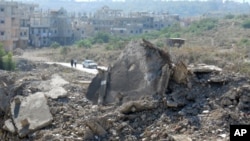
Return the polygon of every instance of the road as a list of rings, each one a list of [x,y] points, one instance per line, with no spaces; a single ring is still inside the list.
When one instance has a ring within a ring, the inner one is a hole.
[[[76,68],[74,65],[73,69],[75,69],[89,73],[93,74],[97,74],[98,72],[98,70],[96,69],[83,68],[82,64],[76,64]],[[48,64],[56,64],[71,68],[71,64],[70,63],[58,62],[45,62]],[[102,69],[107,70],[107,68],[103,66],[98,66],[98,68]]]

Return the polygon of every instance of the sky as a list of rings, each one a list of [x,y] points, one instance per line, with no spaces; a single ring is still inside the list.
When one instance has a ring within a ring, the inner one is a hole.
[[[74,0],[78,2],[92,1],[97,1],[95,0]],[[229,1],[242,2],[244,1],[242,0],[229,0]],[[112,0],[115,1],[126,1],[124,0]],[[250,0],[245,0],[245,2],[249,2]],[[196,1],[194,0],[187,0],[188,1]],[[187,1],[185,0],[183,0],[183,1]],[[104,1],[106,0],[102,0]],[[176,0],[172,0],[174,1]],[[205,1],[207,0],[203,0]],[[226,0],[222,0],[224,1]]]

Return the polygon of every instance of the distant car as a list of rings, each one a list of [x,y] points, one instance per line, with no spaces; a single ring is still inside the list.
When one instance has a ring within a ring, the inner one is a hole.
[[[96,69],[98,65],[97,64],[97,63],[92,60],[85,60],[82,62],[83,68],[91,68]]]

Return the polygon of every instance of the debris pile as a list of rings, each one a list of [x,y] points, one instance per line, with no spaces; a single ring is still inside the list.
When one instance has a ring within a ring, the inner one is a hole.
[[[100,70],[96,76],[60,66],[54,64],[50,65],[39,63],[31,65],[33,68],[26,71],[14,72],[13,73],[2,71],[0,73],[0,140],[73,140],[77,141],[86,140],[125,140],[129,141],[138,140],[146,141],[151,140],[183,141],[200,140],[219,140],[224,141],[229,140],[229,128],[230,124],[250,124],[249,118],[250,108],[250,97],[249,93],[250,89],[250,79],[235,73],[226,73],[221,69],[217,67],[203,64],[195,65],[187,65],[181,61],[176,62],[172,62],[170,55],[157,48],[152,44],[144,40],[131,42],[123,52],[117,62],[106,71]],[[82,81],[92,81],[89,86],[81,83],[77,83],[77,80]]]

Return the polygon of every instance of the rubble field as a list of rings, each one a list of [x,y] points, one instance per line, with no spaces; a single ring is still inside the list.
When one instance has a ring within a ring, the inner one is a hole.
[[[174,63],[171,59],[171,55],[157,48],[148,41],[142,41],[133,41],[126,47],[117,60],[110,68],[107,72],[100,71],[97,75],[90,74],[73,69],[54,64],[50,65],[41,62],[34,62],[27,60],[19,60],[19,71],[13,72],[9,72],[0,70],[0,140],[7,141],[81,141],[85,140],[96,141],[135,141],[139,140],[146,141],[156,140],[167,141],[229,141],[229,128],[231,124],[250,124],[250,79],[240,74],[224,72],[223,70],[217,67],[204,64],[199,64],[187,65],[180,60]],[[89,84],[84,82],[88,81],[93,81]]]

